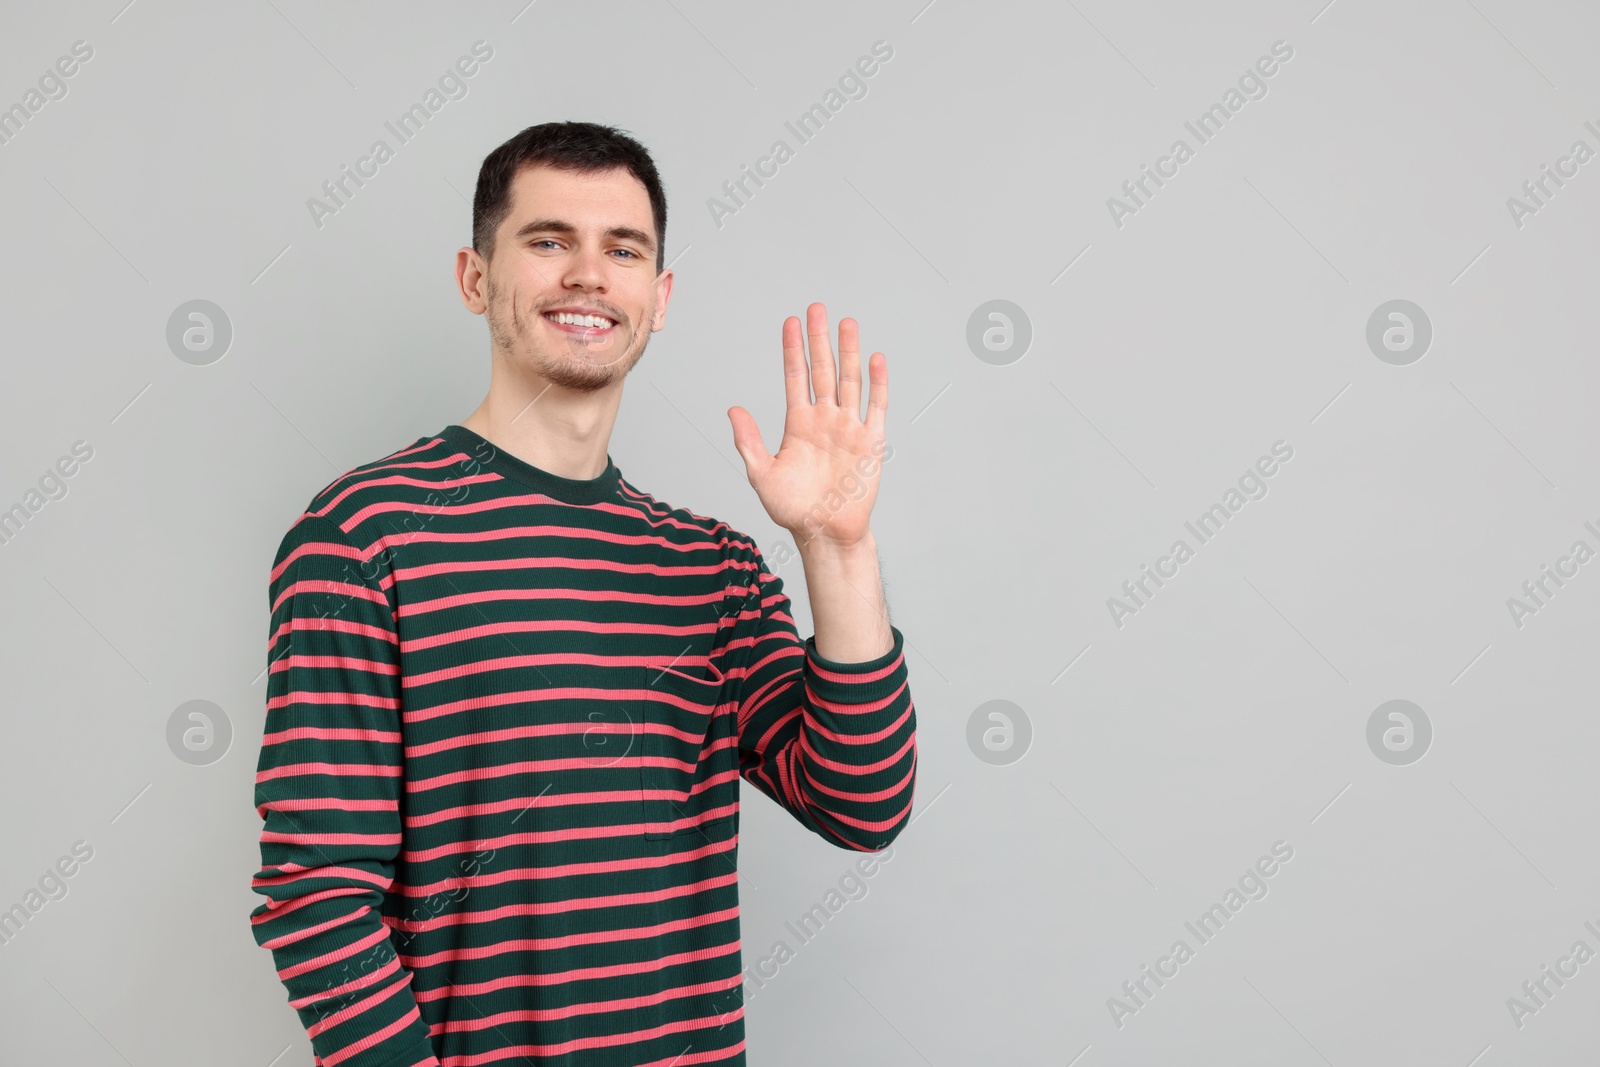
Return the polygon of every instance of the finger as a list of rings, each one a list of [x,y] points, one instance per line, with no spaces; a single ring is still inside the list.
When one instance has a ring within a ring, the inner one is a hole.
[[[785,382],[786,405],[790,409],[809,406],[811,402],[808,370],[806,364],[800,319],[791,315],[784,321],[782,333],[783,367]]]
[[[830,341],[828,320],[825,306],[817,301],[809,306],[807,312],[807,327],[810,355],[811,382],[816,404],[837,404],[834,358]]]
[[[754,481],[774,458],[766,451],[758,426],[753,417],[746,409],[736,406],[727,411],[732,426],[735,446],[745,463],[748,477]]]
[[[839,407],[860,418],[861,378],[858,323],[852,318],[843,318],[839,324],[839,374],[838,397]]]
[[[886,434],[886,417],[888,402],[888,369],[886,356],[880,352],[874,352],[868,362],[870,387],[866,425],[875,436]]]

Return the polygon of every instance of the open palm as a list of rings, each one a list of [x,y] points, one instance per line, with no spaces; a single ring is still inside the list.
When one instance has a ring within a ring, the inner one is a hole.
[[[860,416],[862,383],[857,322],[847,317],[839,322],[839,364],[836,372],[826,308],[817,302],[807,308],[808,361],[799,318],[792,316],[783,322],[783,363],[787,404],[782,438],[776,456],[766,452],[756,420],[745,408],[729,408],[735,446],[745,462],[749,481],[772,520],[793,534],[800,548],[816,539],[852,546],[870,533],[870,514],[876,498],[884,449],[888,377],[886,356],[874,351],[868,362],[870,385],[866,418]]]

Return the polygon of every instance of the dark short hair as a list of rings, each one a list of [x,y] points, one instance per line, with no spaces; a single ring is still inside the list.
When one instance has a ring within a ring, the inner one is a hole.
[[[548,122],[526,128],[493,150],[481,165],[474,198],[472,248],[486,259],[492,255],[496,230],[511,209],[512,183],[520,169],[538,164],[587,174],[623,168],[644,185],[650,199],[656,235],[656,266],[658,275],[663,267],[667,208],[664,190],[654,162],[645,147],[620,129],[587,122]]]

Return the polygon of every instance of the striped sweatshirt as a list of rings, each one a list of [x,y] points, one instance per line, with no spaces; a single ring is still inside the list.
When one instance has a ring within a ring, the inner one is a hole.
[[[271,570],[266,715],[253,796],[262,827],[251,930],[272,958],[322,1067],[745,1065],[737,857],[741,777],[785,809],[804,827],[842,850],[883,851],[910,820],[917,760],[914,712],[899,629],[889,652],[865,663],[830,662],[798,637],[788,598],[751,539],[724,523],[664,504],[630,484],[611,461],[595,480],[565,479],[528,464],[457,424],[329,483],[283,537]]]

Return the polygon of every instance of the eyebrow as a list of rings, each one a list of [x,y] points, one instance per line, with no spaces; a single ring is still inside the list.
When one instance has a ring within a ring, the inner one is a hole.
[[[568,236],[576,236],[578,232],[574,225],[564,220],[553,218],[540,218],[531,220],[519,227],[513,236],[515,240],[520,240],[534,233],[541,232],[556,233]],[[656,245],[650,235],[636,228],[627,226],[614,226],[605,231],[603,236],[607,238],[632,241],[640,244],[651,251],[656,251]]]

